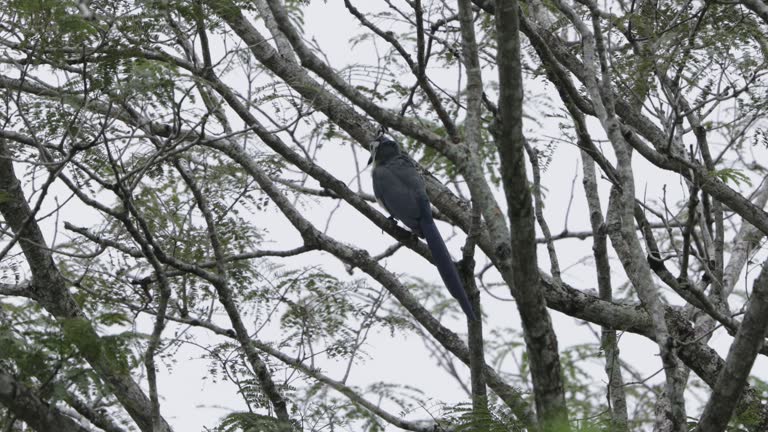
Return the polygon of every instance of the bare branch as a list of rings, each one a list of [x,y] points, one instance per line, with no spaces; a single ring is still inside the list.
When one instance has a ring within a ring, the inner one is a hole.
[[[77,339],[81,344],[101,343],[99,337],[69,292],[64,279],[56,267],[49,250],[38,246],[45,243],[41,230],[35,222],[28,222],[20,237],[20,243],[33,274],[32,297],[59,321],[78,320],[82,323],[84,336]],[[80,349],[84,357],[98,374],[109,384],[117,397],[143,432],[159,432],[152,427],[151,404],[148,398],[133,380],[130,375],[99,354],[100,350]],[[0,140],[0,190],[8,198],[0,201],[0,213],[15,232],[21,232],[21,228],[30,217],[31,212],[9,159],[9,153],[4,143]],[[171,431],[170,426],[163,420],[160,431]]]
[[[726,363],[719,377],[702,415],[696,430],[703,432],[719,432],[724,431],[734,411],[738,398],[745,386],[759,349],[764,344],[764,340],[768,331],[768,262],[764,262],[761,272],[753,284],[753,290],[742,325],[730,348]],[[758,428],[768,426],[768,421],[764,421]]]
[[[501,170],[509,216],[513,278],[513,292],[522,320],[526,345],[530,358],[532,380],[534,385],[537,416],[544,430],[559,428],[568,430],[568,415],[565,403],[565,392],[558,350],[558,344],[540,285],[537,258],[532,198],[526,174],[524,154],[524,138],[522,134],[522,110],[523,88],[520,59],[519,7],[518,2],[513,0],[497,5],[495,18],[498,43],[497,59],[499,71],[499,110],[495,135],[500,158]]]
[[[595,171],[595,163],[586,151],[582,151],[583,184],[590,215],[590,222],[595,236],[593,242],[593,253],[595,260],[599,295],[602,300],[609,301],[613,300],[609,259],[607,249],[607,242],[606,227],[603,218]],[[620,354],[616,330],[602,325],[601,330],[601,346],[605,353],[605,370],[608,376],[608,399],[611,415],[611,428],[616,432],[628,432],[628,418],[626,397],[620,364]]]
[[[20,419],[29,425],[33,429],[41,432],[46,431],[79,432],[88,432],[88,430],[69,417],[65,415],[55,405],[51,405],[37,396],[33,391],[10,375],[0,371],[0,402],[4,405]]]

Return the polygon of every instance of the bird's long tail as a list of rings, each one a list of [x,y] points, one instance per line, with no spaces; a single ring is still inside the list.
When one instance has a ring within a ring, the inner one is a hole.
[[[470,320],[477,320],[476,315],[466,293],[454,263],[440,234],[433,220],[431,217],[421,219],[420,227],[433,257],[433,260],[440,274],[443,281],[451,294],[459,303],[464,312]]]

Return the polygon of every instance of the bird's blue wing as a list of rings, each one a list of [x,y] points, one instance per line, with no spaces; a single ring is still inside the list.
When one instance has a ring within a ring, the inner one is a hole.
[[[419,236],[423,236],[419,222],[423,215],[425,206],[429,210],[429,203],[423,179],[413,163],[405,157],[401,157],[385,162],[374,167],[372,175],[374,194],[381,205],[395,218],[399,220]]]
[[[381,205],[394,217],[402,222],[415,233],[421,237],[425,237],[433,258],[433,262],[437,268],[441,277],[452,296],[457,300],[468,319],[473,320],[477,318],[459,276],[455,265],[439,232],[432,218],[430,202],[426,193],[425,183],[415,164],[405,156],[400,156],[375,165],[372,175],[374,194]]]

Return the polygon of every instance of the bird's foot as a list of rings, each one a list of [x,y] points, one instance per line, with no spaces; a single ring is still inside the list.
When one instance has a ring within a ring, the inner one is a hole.
[[[392,223],[396,225],[398,225],[397,219],[390,215],[387,219]],[[384,230],[382,226],[382,235],[384,232]]]

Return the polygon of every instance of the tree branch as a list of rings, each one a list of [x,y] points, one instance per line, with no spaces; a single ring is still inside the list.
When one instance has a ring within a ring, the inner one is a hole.
[[[742,324],[731,346],[725,363],[703,412],[696,430],[698,432],[721,432],[725,430],[736,406],[740,395],[746,386],[748,377],[760,348],[764,343],[765,338],[768,333],[768,260],[763,265],[761,272],[754,282],[753,289]],[[758,428],[768,426],[768,421],[764,420]]]
[[[532,198],[526,174],[522,128],[522,112],[523,92],[519,28],[519,8],[517,0],[510,0],[498,5],[496,9],[497,55],[499,74],[499,110],[496,129],[494,133],[500,158],[502,180],[507,201],[510,230],[513,281],[516,304],[521,316],[527,350],[529,354],[537,416],[543,430],[569,430],[568,416],[565,400],[565,392],[559,356],[557,339],[553,329],[539,277]]]
[[[22,420],[33,429],[40,432],[54,431],[69,432],[88,432],[88,430],[69,417],[65,415],[55,406],[40,399],[33,391],[10,375],[0,372],[0,402],[8,408],[18,418]]]
[[[100,339],[74,299],[68,291],[66,282],[55,265],[50,250],[40,245],[45,245],[45,241],[37,223],[30,220],[20,238],[20,244],[31,269],[33,277],[31,286],[32,298],[38,302],[61,323],[77,320],[82,324],[82,336],[75,339],[83,356],[98,374],[110,387],[119,401],[125,408],[143,432],[159,432],[152,428],[150,401],[128,373],[121,371],[103,354],[101,349],[93,350],[93,343],[100,347]],[[18,232],[31,213],[10,159],[10,155],[4,143],[0,140],[0,191],[8,198],[0,201],[0,212],[14,231]],[[163,420],[161,431],[171,431],[170,426]]]

